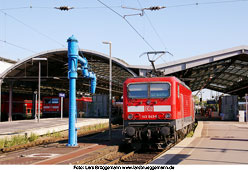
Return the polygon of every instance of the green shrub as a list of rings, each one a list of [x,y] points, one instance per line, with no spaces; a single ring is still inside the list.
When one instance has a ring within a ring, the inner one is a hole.
[[[0,141],[0,149],[4,148],[5,141],[6,140],[2,139]]]
[[[12,136],[11,139],[7,140],[9,139],[5,139],[4,142],[4,146],[2,147],[8,147],[6,148],[14,146],[28,143],[28,141],[27,137],[20,135],[15,135],[17,136]]]
[[[190,131],[187,135],[186,137],[193,137],[194,133],[194,131]]]
[[[39,136],[33,133],[31,133],[30,137],[28,139],[29,142],[32,142],[38,139],[39,137]]]
[[[51,134],[49,130],[45,135],[45,136],[50,137],[51,137]]]
[[[61,137],[61,133],[59,132],[53,132],[51,135],[51,137],[53,137],[57,138]]]
[[[6,139],[1,139],[0,142],[0,149],[5,148],[7,148],[19,145],[25,144],[29,142],[36,141],[34,140],[38,139],[39,136],[38,136],[33,133],[32,132],[29,138],[25,137],[27,136],[21,135],[17,135],[13,136],[9,139],[5,138]]]

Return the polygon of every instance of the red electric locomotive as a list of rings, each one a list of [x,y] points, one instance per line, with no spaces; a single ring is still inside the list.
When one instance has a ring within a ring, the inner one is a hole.
[[[42,110],[43,116],[48,117],[50,114],[50,117],[52,113],[54,115],[58,115],[60,114],[61,102],[59,97],[43,97],[43,112]]]
[[[123,131],[126,140],[130,143],[137,141],[148,143],[156,143],[158,147],[165,146],[170,142],[176,141],[178,137],[185,134],[190,130],[195,119],[194,112],[194,104],[191,90],[181,81],[175,77],[154,77],[152,78],[129,78],[124,82],[123,95],[123,113],[124,127]]]

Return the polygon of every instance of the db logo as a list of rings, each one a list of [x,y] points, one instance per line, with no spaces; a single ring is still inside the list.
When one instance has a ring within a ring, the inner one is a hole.
[[[145,112],[153,112],[154,111],[154,107],[152,106],[145,106],[144,109]]]

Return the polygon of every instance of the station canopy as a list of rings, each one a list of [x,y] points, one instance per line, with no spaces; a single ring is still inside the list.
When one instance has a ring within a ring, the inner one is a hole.
[[[188,58],[174,62],[161,65],[156,67],[161,71],[167,76],[175,76],[183,81],[190,87],[192,91],[196,91],[205,88],[225,93],[227,94],[243,96],[248,92],[248,46],[241,46],[206,54],[190,58]]]
[[[34,60],[32,59],[39,58],[46,58],[46,61],[40,61],[41,65],[41,93],[44,95],[57,95],[61,92],[68,94],[69,90],[68,65],[67,49],[61,49],[57,50],[53,50],[40,53],[22,60],[11,66],[10,68],[0,75],[2,82],[2,92],[9,92],[9,88],[12,83],[14,93],[31,94],[38,89],[38,83],[39,61]],[[89,71],[93,71],[97,77],[97,83],[96,94],[108,94],[109,84],[109,56],[107,55],[92,51],[86,50],[81,49],[80,52],[86,57],[88,61]],[[126,63],[116,58],[112,58],[112,87],[113,95],[122,95],[122,89],[123,83],[127,78],[137,76],[134,72],[128,68]],[[85,95],[90,92],[90,79],[84,78],[82,77],[81,70],[78,70],[77,88],[77,94]],[[80,64],[77,65],[80,67]]]

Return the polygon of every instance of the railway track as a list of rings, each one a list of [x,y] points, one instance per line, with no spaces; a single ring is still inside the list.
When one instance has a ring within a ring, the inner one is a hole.
[[[127,155],[123,155],[123,156],[109,163],[110,164],[115,165],[113,164],[124,165],[132,164],[139,165],[144,165],[148,164],[159,157],[173,147],[184,139],[190,131],[193,131],[194,133],[195,128],[194,126],[191,130],[187,130],[187,132],[183,134],[182,132],[177,133],[178,136],[175,143],[171,143],[167,145],[164,149],[160,151],[156,150],[144,150],[140,149],[129,153]]]
[[[80,162],[77,164],[85,164],[90,165],[88,164],[111,165],[136,165],[144,165],[148,164],[163,154],[182,140],[183,139],[179,139],[176,143],[172,144],[172,143],[168,145],[165,149],[161,150],[141,149],[139,149],[127,152],[127,153],[117,151],[119,150],[117,149],[110,151],[112,150],[110,150],[103,155],[98,157],[95,159],[91,161],[90,160],[88,161]]]
[[[78,141],[79,147],[67,147],[65,141],[55,143],[51,143],[28,148],[6,153],[0,154],[0,164],[61,164],[87,165],[94,164],[94,165],[101,164],[115,165],[132,164],[140,164],[144,165],[149,163],[181,141],[179,138],[176,144],[169,144],[166,148],[160,151],[154,150],[137,149],[133,151],[129,148],[123,146],[121,141],[122,137],[121,133],[122,129],[121,128],[117,128],[112,131],[113,136],[111,141],[107,140],[108,136],[108,132],[107,131],[97,134],[85,137],[79,137]]]
[[[145,165],[149,163],[167,151],[175,145],[176,144],[169,144],[165,149],[158,151],[160,150],[136,150],[123,155],[106,164],[107,165],[127,165],[131,164],[140,165]]]
[[[171,143],[165,148],[161,150],[143,149],[142,148],[134,150],[135,151],[126,151],[128,152],[124,153],[125,148],[122,148],[122,151],[120,151],[120,146],[117,150],[117,148],[114,150],[110,150],[98,157],[93,160],[89,161],[80,162],[77,164],[95,164],[104,165],[102,164],[109,165],[130,165],[128,164],[137,165],[144,165],[148,164],[163,154],[171,148],[177,144],[184,139],[185,136],[186,138],[186,134],[179,134],[178,132],[179,137],[176,142],[177,143]],[[126,146],[121,146],[124,147]]]
[[[117,158],[110,160],[109,158],[107,163],[104,163],[104,161],[100,161],[98,162],[99,164],[114,165],[127,165],[131,164],[140,165],[144,165],[148,164],[163,154],[177,144],[183,140],[186,136],[187,135],[181,135],[181,137],[177,139],[177,140],[175,143],[171,143],[164,148],[165,149],[160,150],[142,149],[138,149],[127,153],[119,156]]]

